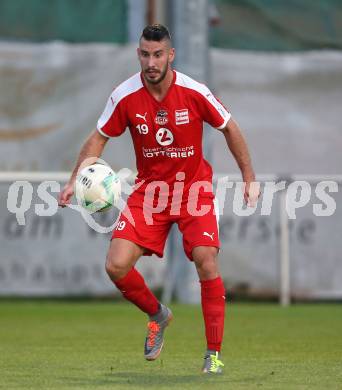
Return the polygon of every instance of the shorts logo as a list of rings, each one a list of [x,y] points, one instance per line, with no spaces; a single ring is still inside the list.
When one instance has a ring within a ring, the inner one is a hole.
[[[155,118],[155,123],[158,125],[164,126],[165,125],[168,123],[168,112],[165,110],[162,109],[158,111]]]
[[[214,233],[211,233],[211,234],[207,232],[203,232],[204,237],[205,236],[209,236],[207,237],[211,238],[212,242],[214,239]]]
[[[156,135],[156,139],[158,143],[162,146],[167,146],[171,144],[174,140],[174,138],[172,132],[168,129],[164,128],[160,128],[157,132]]]
[[[175,119],[176,125],[186,124],[189,123],[189,114],[188,109],[183,109],[181,110],[176,110],[175,113]]]

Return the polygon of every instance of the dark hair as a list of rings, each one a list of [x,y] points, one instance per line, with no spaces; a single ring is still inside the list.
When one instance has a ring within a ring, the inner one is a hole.
[[[162,40],[167,39],[171,41],[171,37],[167,27],[161,24],[152,24],[154,25],[149,25],[145,27],[142,33],[141,38],[143,38],[147,40],[148,41],[158,41],[158,42]]]

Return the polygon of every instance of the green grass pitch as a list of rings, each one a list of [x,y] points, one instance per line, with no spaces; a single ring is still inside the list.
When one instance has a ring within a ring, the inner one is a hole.
[[[202,316],[200,306],[173,305],[174,319],[167,331],[164,349],[159,359],[153,363],[143,360],[143,346],[147,318],[133,306],[122,303],[96,302],[2,301],[0,303],[0,389],[7,389],[149,389],[295,389],[342,389],[342,305],[295,305],[286,309],[272,304],[228,304],[223,352],[225,371],[221,376],[206,376],[200,373],[204,344]]]

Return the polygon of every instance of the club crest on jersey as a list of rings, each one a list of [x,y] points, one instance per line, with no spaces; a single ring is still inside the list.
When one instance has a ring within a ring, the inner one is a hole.
[[[158,111],[155,118],[155,123],[162,126],[166,125],[168,122],[168,112],[165,110],[162,109]]]
[[[176,125],[186,124],[189,123],[189,113],[188,109],[183,109],[179,110],[175,110],[175,119]]]

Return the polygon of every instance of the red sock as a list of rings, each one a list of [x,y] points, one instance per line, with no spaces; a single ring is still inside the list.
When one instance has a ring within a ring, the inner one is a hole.
[[[121,292],[124,297],[128,300],[134,304],[144,312],[151,316],[157,313],[159,309],[159,303],[157,299],[147,286],[141,274],[133,267],[126,276],[114,282],[116,286]]]
[[[205,330],[207,342],[207,347],[209,350],[220,351],[223,337],[225,308],[225,290],[221,276],[211,280],[200,281],[201,285],[201,292],[202,308],[205,325]]]

